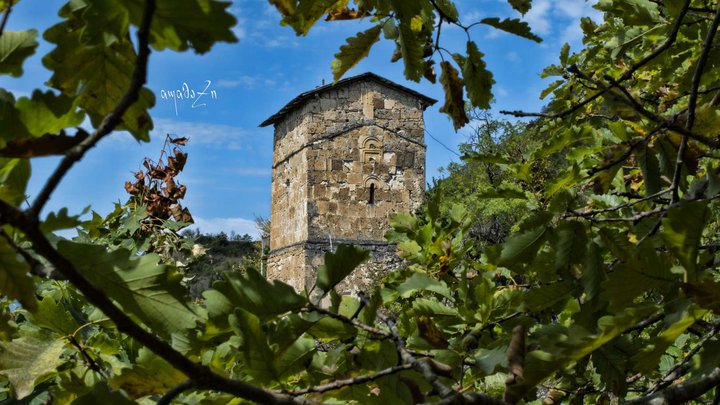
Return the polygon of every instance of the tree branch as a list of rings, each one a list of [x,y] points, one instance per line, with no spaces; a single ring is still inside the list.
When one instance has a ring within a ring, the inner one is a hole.
[[[695,121],[698,93],[700,82],[707,62],[714,37],[720,24],[720,4],[719,2],[712,22],[704,42],[693,77],[690,96],[688,103],[688,117],[684,128],[689,132],[691,132]],[[673,204],[679,201],[679,186],[683,163],[683,156],[684,152],[687,147],[688,139],[687,135],[683,135],[678,151],[675,170],[672,185],[673,191],[672,200]]]
[[[333,312],[316,306],[311,304],[306,308],[302,308],[300,312],[316,312],[340,321],[347,324],[355,327],[369,333],[377,336],[381,338],[390,338],[393,336],[391,334],[385,331],[369,326],[358,321]]]
[[[195,383],[190,379],[182,382],[172,388],[168,391],[157,401],[156,405],[170,405],[174,399],[185,391],[195,386]]]
[[[137,324],[100,289],[94,285],[54,248],[40,229],[39,214],[43,206],[68,170],[91,148],[119,124],[125,111],[137,100],[140,90],[146,81],[147,63],[149,56],[149,31],[156,5],[154,0],[146,0],[140,25],[138,31],[139,51],[130,86],[125,94],[114,110],[104,118],[97,130],[87,139],[76,147],[71,149],[50,177],[32,207],[24,212],[0,199],[0,223],[9,224],[21,230],[32,243],[35,251],[46,259],[74,285],[88,300],[114,322],[119,331],[133,338],[189,377],[198,388],[214,390],[229,393],[253,401],[265,404],[309,404],[313,401],[294,398],[286,395],[275,393],[239,380],[233,380],[214,373],[209,367],[194,362]]]
[[[5,10],[3,14],[2,20],[0,23],[0,38],[4,32],[8,19],[12,9],[13,4],[13,0],[7,0],[8,2]]]
[[[441,381],[434,371],[428,359],[418,360],[407,350],[404,339],[400,334],[394,319],[378,311],[377,316],[379,320],[387,325],[394,341],[402,363],[409,365],[423,377],[432,387],[436,394],[443,399],[437,404],[472,404],[495,405],[508,405],[503,401],[480,393],[466,394],[462,394],[456,391]],[[361,300],[367,301],[366,297],[361,291],[358,295]],[[369,307],[369,302],[365,305]]]
[[[697,354],[706,342],[720,332],[720,323],[717,323],[710,332],[703,336],[693,348],[685,355],[683,359],[664,374],[656,383],[656,384],[646,391],[644,395],[650,395],[666,387],[686,373],[688,370],[687,365],[695,354]]]
[[[671,405],[684,403],[702,395],[714,387],[720,385],[720,367],[716,368],[708,375],[695,380],[688,381],[673,385],[665,389],[648,396],[644,396],[632,400],[625,403],[625,405]]]
[[[32,216],[39,216],[44,206],[65,175],[75,163],[82,159],[86,152],[92,148],[102,139],[109,134],[121,123],[124,113],[138,100],[140,91],[147,81],[147,69],[150,52],[149,41],[151,23],[155,12],[156,6],[155,0],[146,0],[141,21],[137,30],[138,44],[138,53],[130,84],[126,92],[113,110],[103,119],[98,127],[91,135],[76,146],[68,150],[63,159],[48,179],[28,211]]]

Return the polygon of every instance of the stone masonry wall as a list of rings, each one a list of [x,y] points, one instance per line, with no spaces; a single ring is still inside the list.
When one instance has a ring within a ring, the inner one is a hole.
[[[373,259],[350,277],[359,286],[368,286],[369,280],[380,278],[381,267],[399,264],[393,247],[384,241],[391,214],[403,211],[412,212],[421,204],[425,185],[425,152],[422,107],[416,96],[370,81],[364,81],[324,91],[289,113],[275,127],[275,139],[272,192],[269,277],[282,279],[300,290],[314,280],[315,269],[321,264],[323,255],[329,248],[328,241],[350,240],[372,247]],[[300,258],[299,249],[305,249],[305,259]]]

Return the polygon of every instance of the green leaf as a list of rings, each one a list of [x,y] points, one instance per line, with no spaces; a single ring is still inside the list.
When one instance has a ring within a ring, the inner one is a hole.
[[[203,293],[209,305],[218,308],[219,303],[209,303],[220,298],[210,291],[219,292],[227,302],[233,306],[238,306],[251,313],[262,318],[275,316],[302,307],[307,304],[307,300],[296,292],[292,287],[278,280],[270,282],[253,268],[249,267],[244,273],[226,273],[225,280],[214,283],[212,290]],[[231,312],[227,311],[225,317]],[[225,304],[223,307],[228,308]]]
[[[651,25],[660,21],[660,14],[657,4],[649,0],[600,0],[594,7],[600,10],[607,12],[609,15],[619,17],[626,25]]]
[[[0,158],[0,199],[18,207],[26,198],[25,192],[31,171],[30,163],[28,159],[16,159]]]
[[[187,377],[165,360],[154,353],[145,347],[140,348],[136,357],[129,367],[123,367],[120,372],[114,375],[109,381],[110,385],[116,389],[122,389],[130,398],[135,399],[141,398],[150,395],[159,395],[163,394],[181,382],[187,379]]]
[[[404,72],[406,78],[419,83],[425,69],[423,58],[423,45],[419,39],[418,34],[412,30],[409,23],[401,23],[399,26],[399,35],[398,39],[403,62],[405,67]]]
[[[450,18],[451,22],[456,22],[458,18],[458,12],[456,7],[453,1],[449,0],[438,0],[437,3],[438,7],[442,10],[444,14]]]
[[[549,85],[548,87],[541,92],[540,98],[541,100],[545,98],[551,93],[553,92],[565,82],[564,80],[557,80]]]
[[[448,61],[442,61],[440,64],[442,71],[440,79],[445,95],[445,104],[438,110],[446,114],[452,119],[454,127],[456,131],[465,125],[470,122],[465,111],[465,102],[463,96],[463,92],[464,84],[463,79],[459,77],[458,72]]]
[[[30,135],[25,125],[20,117],[20,113],[15,106],[16,101],[13,94],[3,89],[0,89],[0,127],[3,131],[0,131],[0,148],[4,148],[8,141],[25,138]]]
[[[482,23],[493,27],[534,41],[538,43],[542,42],[542,39],[531,32],[530,27],[527,22],[522,21],[518,19],[513,19],[507,18],[501,21],[498,17],[491,18],[485,18],[480,21]]]
[[[61,208],[57,213],[53,212],[49,213],[45,220],[41,223],[40,227],[43,233],[53,232],[57,230],[76,228],[81,225],[80,217],[86,214],[90,210],[90,206],[87,206],[80,214],[72,216],[68,216],[68,209],[65,207]]]
[[[278,374],[273,361],[275,357],[273,352],[267,341],[266,335],[262,328],[259,318],[250,313],[239,308],[238,307],[230,317],[230,324],[238,335],[243,337],[242,348],[246,366],[243,371],[261,381],[269,381],[277,379]]]
[[[486,375],[492,375],[498,367],[507,367],[507,348],[503,347],[502,348],[490,349],[484,349],[486,348],[479,349],[475,356],[476,366]]]
[[[54,332],[64,335],[70,335],[79,327],[68,311],[61,302],[56,302],[54,298],[48,295],[43,298],[39,303],[37,310],[28,315],[34,324],[40,327],[46,328]]]
[[[523,15],[525,15],[531,8],[531,1],[533,0],[508,0],[508,2],[511,6],[511,7],[519,12]]]
[[[478,49],[474,41],[468,41],[466,46],[467,48],[467,58],[462,68],[462,72],[468,96],[472,104],[478,108],[489,109],[492,96],[491,89],[494,83],[492,73],[487,70],[486,65],[482,58],[484,56]]]
[[[80,396],[71,403],[74,405],[93,405],[102,404],[125,405],[136,405],[136,402],[129,399],[118,390],[110,390],[106,382],[102,381],[92,385],[92,390],[89,392]]]
[[[562,66],[563,66],[567,65],[569,56],[570,48],[570,44],[566,43],[562,46],[559,58]]]
[[[557,226],[556,231],[557,237],[555,266],[558,270],[563,269],[572,264],[579,264],[585,259],[587,242],[586,229],[582,222],[578,221],[563,221]]]
[[[0,374],[5,375],[13,387],[16,399],[23,399],[32,393],[38,379],[56,373],[56,369],[65,361],[60,358],[65,346],[63,338],[54,337],[49,334],[40,331],[22,328],[20,332],[20,337],[9,342],[0,342]]]
[[[37,34],[37,30],[32,29],[25,31],[12,31],[4,30],[0,39],[0,74],[8,74],[15,77],[20,77],[23,73],[22,65],[25,59],[34,54],[36,48],[39,44],[36,40]]]
[[[391,227],[400,232],[408,233],[415,232],[418,224],[418,219],[411,214],[404,212],[400,212],[393,215],[390,222]]]
[[[116,0],[105,1],[89,0],[73,0],[72,5],[72,9],[76,11],[84,8],[86,10],[82,14],[82,18],[86,26],[82,33],[82,42],[87,44],[104,45],[109,46],[116,42],[122,41],[129,34],[130,17],[128,9],[120,2]]]
[[[530,311],[536,312],[541,311],[569,298],[572,288],[567,283],[560,282],[552,284],[546,285],[529,290],[525,295],[524,299],[525,307]]]
[[[643,373],[648,374],[655,370],[662,354],[675,342],[678,337],[697,321],[703,317],[708,311],[700,309],[690,304],[689,308],[686,306],[682,307],[677,313],[669,314],[665,319],[667,326],[655,337],[642,349],[632,357],[635,366],[634,369]]]
[[[159,256],[151,253],[135,259],[129,250],[119,249],[109,252],[102,246],[76,243],[64,240],[57,243],[58,251],[65,257],[91,282],[111,298],[120,304],[125,311],[139,318],[157,333],[166,337],[175,332],[179,332],[194,327],[198,318],[186,301],[187,293],[184,287],[180,284],[181,276],[169,267],[159,263]]]
[[[80,125],[84,118],[84,113],[77,110],[74,99],[63,95],[56,95],[52,92],[42,92],[39,90],[35,90],[30,98],[23,97],[17,100],[16,107],[19,112],[19,117],[31,135],[37,137],[47,134],[55,134],[66,128]]]
[[[446,283],[441,281],[436,280],[424,273],[420,273],[416,272],[409,278],[402,283],[397,287],[397,291],[400,296],[407,299],[417,292],[428,291],[434,292],[449,298],[453,297]]]
[[[601,284],[605,279],[605,271],[602,258],[602,252],[600,246],[594,241],[590,241],[587,248],[587,253],[586,262],[583,270],[582,277],[580,281],[584,288],[587,300],[591,300],[598,295],[601,289]]]
[[[335,81],[339,80],[343,74],[353,67],[360,61],[367,56],[371,48],[379,39],[382,25],[377,25],[367,30],[359,33],[354,37],[347,39],[347,44],[340,47],[340,51],[335,54],[335,58],[331,65]]]
[[[535,256],[538,250],[545,241],[546,232],[547,228],[543,226],[518,234],[512,236],[504,243],[500,259],[498,264],[505,267],[520,263],[530,262]]]
[[[659,160],[657,158],[654,151],[650,148],[645,148],[638,153],[637,154],[637,160],[643,174],[645,188],[648,195],[654,194],[660,191],[662,186],[660,172]]]
[[[291,345],[276,356],[274,362],[274,367],[278,374],[278,377],[282,377],[306,370],[305,364],[311,359],[316,350],[316,340],[311,338],[299,338]]]
[[[169,48],[178,51],[184,51],[191,48],[198,54],[203,54],[210,50],[213,44],[217,42],[236,43],[237,39],[231,29],[237,22],[236,18],[226,10],[232,3],[223,1],[207,0],[160,0],[157,5],[157,11],[151,27],[151,44],[157,49]]]
[[[327,292],[340,282],[353,271],[356,267],[369,258],[370,254],[367,250],[352,245],[340,244],[334,253],[328,251],[325,255],[324,264],[318,268],[317,277],[317,287],[323,291]]]
[[[73,18],[49,28],[43,37],[57,47],[43,58],[44,66],[54,72],[47,84],[59,90],[68,97],[77,98],[78,105],[86,110],[93,125],[97,127],[107,114],[113,111],[129,87],[136,57],[132,43],[128,39],[108,46],[83,44],[81,38],[82,26],[76,26],[77,19]],[[137,140],[148,140],[150,130],[154,127],[147,110],[155,104],[154,94],[146,88],[140,90],[139,100],[132,104],[123,116],[119,129],[129,130]]]
[[[706,224],[707,210],[708,201],[693,201],[691,202],[684,202],[669,209],[666,216],[662,221],[662,229],[661,233],[670,250],[678,259],[686,271],[687,281],[695,281],[697,256],[702,234]]]
[[[284,17],[281,23],[292,27],[298,36],[307,34],[312,26],[325,14],[340,7],[337,0],[271,0],[271,3],[277,7]]]
[[[682,283],[681,287],[687,296],[700,307],[712,310],[717,314],[720,314],[720,284],[710,279],[706,279],[699,282]]]
[[[35,298],[35,285],[33,280],[29,273],[30,267],[26,262],[19,260],[17,253],[4,237],[0,237],[0,293],[11,299],[18,300],[26,310],[33,311],[37,309],[37,302]]]

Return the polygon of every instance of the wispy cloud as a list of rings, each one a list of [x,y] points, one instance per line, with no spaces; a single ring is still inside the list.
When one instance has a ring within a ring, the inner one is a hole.
[[[248,130],[235,126],[202,122],[193,122],[181,121],[163,118],[156,118],[155,123],[154,136],[158,137],[168,134],[187,137],[191,139],[192,145],[201,145],[213,147],[218,147],[229,150],[237,150],[250,148],[254,141],[248,138],[258,134],[257,130]]]
[[[258,86],[274,86],[276,83],[276,81],[262,76],[255,76],[243,75],[236,78],[230,79],[221,79],[216,82],[216,87],[227,88],[233,88],[237,87],[254,88]]]

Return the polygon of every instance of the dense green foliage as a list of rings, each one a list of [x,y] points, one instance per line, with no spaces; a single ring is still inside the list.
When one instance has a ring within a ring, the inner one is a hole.
[[[147,110],[155,98],[144,86],[149,49],[206,52],[218,41],[234,41],[226,3],[207,0],[109,1],[81,0],[61,8],[62,21],[43,35],[56,46],[44,59],[55,92],[37,92],[17,100],[2,90],[0,185],[0,310],[0,372],[7,401],[52,399],[53,403],[323,403],[616,403],[718,403],[720,282],[717,269],[718,121],[720,55],[715,34],[720,23],[720,3],[711,1],[600,0],[596,6],[606,14],[602,24],[583,19],[584,49],[573,54],[563,46],[558,65],[548,67],[543,74],[559,77],[543,95],[551,97],[543,114],[512,113],[539,118],[529,125],[487,121],[466,149],[466,165],[450,167],[450,178],[438,184],[421,215],[398,214],[388,235],[408,265],[357,297],[339,296],[334,289],[369,253],[346,244],[327,254],[313,290],[297,292],[282,282],[267,280],[254,268],[228,273],[197,301],[190,300],[180,270],[194,252],[176,232],[192,218],[177,202],[185,191],[172,180],[184,153],[174,152],[172,161],[147,166],[155,182],[125,185],[134,197],[110,215],[82,222],[76,207],[39,217],[45,203],[72,165],[114,129],[124,129],[145,140],[153,124]],[[272,0],[286,23],[302,36],[325,14],[331,20],[367,17],[377,25],[343,45],[332,68],[337,78],[359,61],[382,35],[398,44],[394,60],[402,59],[407,78],[435,80],[432,59],[445,52],[440,80],[446,95],[444,110],[458,127],[468,123],[464,97],[481,109],[490,105],[492,78],[474,41],[461,44],[462,53],[452,53],[438,43],[441,24],[461,25],[452,1],[357,0],[352,10],[345,1]],[[22,61],[36,49],[35,30],[0,35],[0,74],[22,75]],[[21,209],[30,172],[30,157],[63,153],[64,159],[28,209]],[[479,22],[537,41],[522,21],[486,18]],[[96,127],[90,135],[81,129],[71,138],[62,130],[79,124],[87,115]],[[80,237],[67,241],[52,232],[79,226]],[[497,221],[499,230],[485,239],[482,220]],[[532,6],[531,0],[508,0],[522,14]],[[106,69],[82,69],[102,59]],[[131,26],[138,27],[136,44],[131,41]]]
[[[195,259],[188,262],[184,272],[189,292],[192,299],[201,297],[202,292],[210,288],[213,282],[222,279],[226,273],[242,271],[249,267],[261,269],[262,245],[260,241],[253,241],[249,234],[239,235],[232,233],[228,235],[223,232],[216,234],[204,234],[198,229],[194,231],[187,230],[182,232],[182,236],[196,244],[196,248],[201,250]]]
[[[514,226],[528,215],[531,210],[541,203],[537,198],[545,187],[547,182],[556,172],[562,160],[559,153],[549,158],[536,161],[532,164],[528,179],[520,180],[506,173],[502,168],[509,162],[520,162],[529,160],[531,152],[545,140],[546,136],[539,132],[536,125],[519,122],[513,123],[493,118],[487,112],[472,110],[468,114],[471,118],[472,134],[466,142],[458,146],[465,159],[459,163],[453,162],[443,169],[444,178],[434,179],[427,195],[427,201],[437,200],[443,215],[449,215],[455,205],[462,205],[467,211],[472,224],[467,235],[477,242],[478,248],[503,242],[512,231],[517,230]]]

